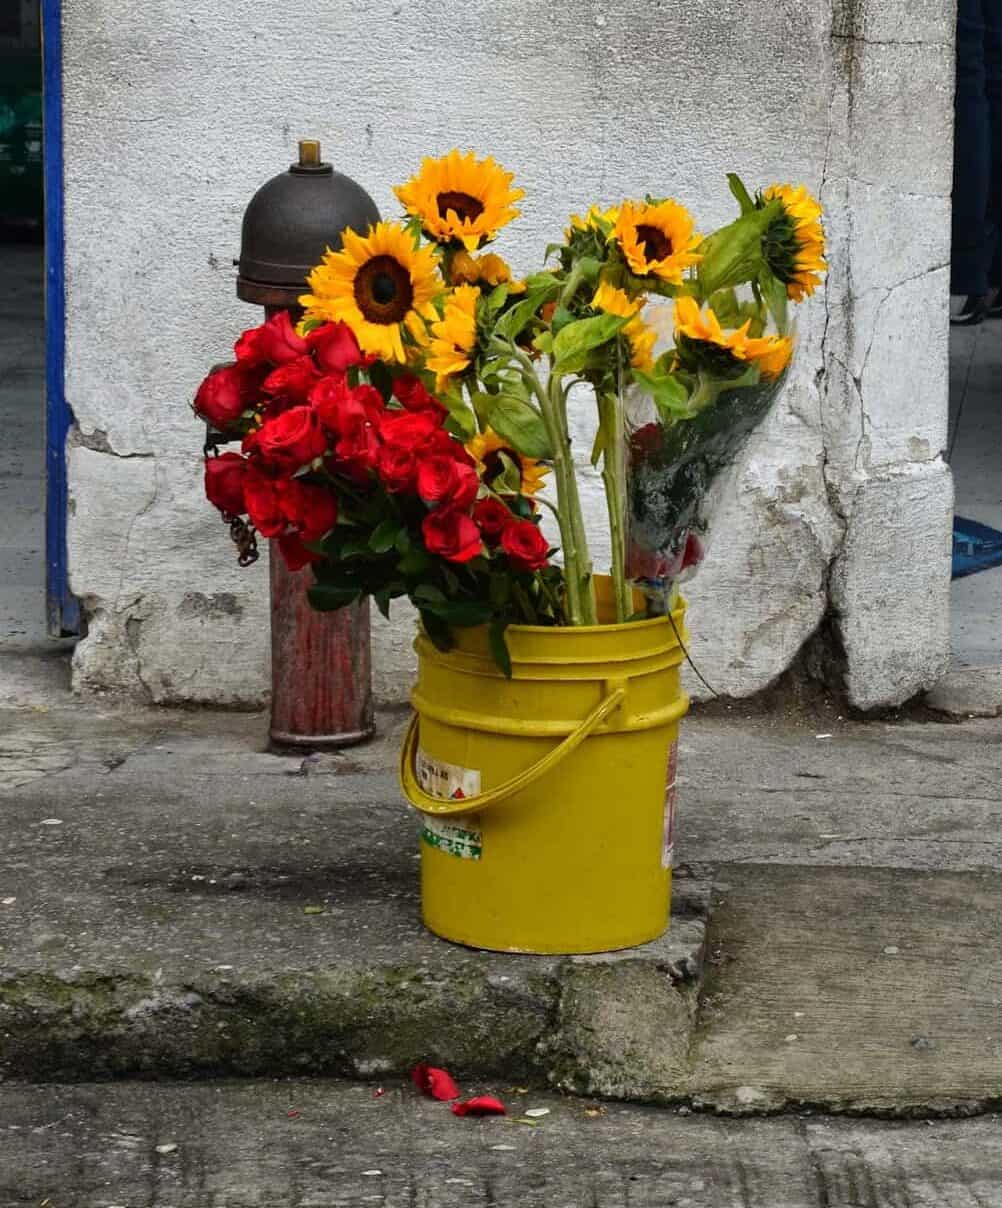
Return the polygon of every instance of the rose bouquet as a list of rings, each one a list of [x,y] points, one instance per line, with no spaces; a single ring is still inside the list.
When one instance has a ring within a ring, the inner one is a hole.
[[[812,292],[824,268],[820,208],[805,190],[777,184],[752,197],[736,177],[729,178],[741,212],[733,222],[704,238],[681,203],[654,197],[572,217],[563,240],[547,249],[549,266],[518,281],[500,255],[483,249],[515,217],[522,192],[494,161],[452,151],[397,189],[405,218],[343,234],[343,244],[311,272],[296,321],[284,310],[238,338],[234,362],[214,369],[199,388],[193,407],[224,438],[241,440],[241,451],[206,454],[205,493],[225,516],[249,561],[254,532],[273,539],[291,568],[312,567],[311,603],[332,610],[369,595],[387,616],[392,599],[408,596],[435,644],[448,649],[452,627],[489,624],[494,657],[508,668],[504,631],[509,624],[587,625],[634,616],[633,584],[639,580],[667,591],[700,556],[706,491],[765,412],[784,378],[793,348],[787,305]],[[612,547],[613,617],[600,617],[569,432],[570,390],[580,382],[591,387],[599,420],[591,462],[602,469]],[[673,300],[673,338],[665,348],[645,315],[649,298]],[[551,513],[557,542],[553,547],[540,522]]]

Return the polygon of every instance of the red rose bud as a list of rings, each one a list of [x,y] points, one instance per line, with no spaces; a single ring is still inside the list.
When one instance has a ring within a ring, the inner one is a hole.
[[[280,469],[292,473],[324,454],[327,449],[327,440],[315,411],[310,406],[296,406],[266,421],[256,434],[255,448],[262,459]]]
[[[288,310],[281,310],[257,329],[257,334],[254,338],[254,349],[259,358],[274,365],[281,365],[300,357],[309,351],[306,340],[296,334]]]
[[[470,517],[460,512],[439,510],[428,514],[422,522],[424,542],[428,552],[458,563],[467,562],[479,555],[482,549],[482,541],[479,529]]]
[[[390,493],[410,492],[415,488],[416,460],[408,450],[383,446],[378,452],[377,472],[383,484]]]
[[[503,531],[514,519],[513,515],[507,506],[493,497],[487,497],[477,502],[473,509],[473,518],[480,528],[487,543],[492,546],[497,544]]]
[[[203,380],[195,396],[194,407],[197,413],[216,428],[224,431],[238,420],[250,401],[247,378],[240,365],[231,365],[213,371]]]
[[[315,541],[327,534],[336,524],[338,512],[336,498],[331,492],[322,486],[304,483],[298,478],[280,480],[277,484],[280,509],[286,521],[299,530],[305,541]]]
[[[277,541],[278,547],[288,569],[292,572],[300,570],[309,563],[321,560],[321,556],[307,549],[302,539],[298,534],[286,533],[278,536]]]
[[[255,463],[250,462],[247,467],[244,483],[244,495],[247,514],[258,532],[265,537],[275,537],[284,531],[287,522],[281,504],[277,481],[267,476]]]
[[[463,1102],[454,1104],[451,1109],[452,1113],[458,1116],[477,1116],[506,1115],[506,1109],[500,1100],[492,1096],[477,1096]]]
[[[362,354],[356,338],[348,324],[342,321],[324,323],[310,331],[306,337],[306,343],[312,351],[318,365],[324,370],[330,372],[344,372],[349,368],[362,363]]]
[[[385,411],[381,418],[380,425],[380,435],[384,443],[391,446],[410,450],[415,453],[422,449],[440,428],[439,419],[429,411],[407,412],[395,412]]]
[[[306,403],[311,390],[318,381],[319,375],[311,356],[302,356],[284,364],[271,371],[264,380],[262,388],[265,393],[285,400],[294,405],[302,405]]]
[[[479,485],[477,474],[471,467],[462,464],[441,453],[430,455],[421,461],[417,476],[417,488],[419,496],[429,505],[444,506],[460,510],[468,508],[475,498]]]
[[[437,1100],[447,1101],[459,1098],[461,1093],[457,1085],[446,1070],[430,1066],[426,1063],[420,1063],[411,1071],[411,1077],[414,1084],[421,1092]]]
[[[238,453],[228,452],[216,457],[206,457],[204,478],[206,498],[223,513],[233,516],[243,515],[247,511],[244,496],[244,481],[248,465],[247,461]]]
[[[703,559],[705,552],[703,544],[699,537],[694,532],[689,532],[687,536],[681,566],[682,570],[697,566]]]
[[[546,565],[548,558],[548,543],[538,526],[531,521],[525,520],[515,520],[503,530],[499,544],[509,558],[513,567],[518,570],[535,571]]]
[[[439,414],[440,418],[445,416],[447,412],[444,406],[430,394],[422,382],[416,376],[409,374],[402,374],[393,381],[393,394],[406,410],[415,412],[426,410]]]

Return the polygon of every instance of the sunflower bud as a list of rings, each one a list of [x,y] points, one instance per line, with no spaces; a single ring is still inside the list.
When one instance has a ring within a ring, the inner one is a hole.
[[[763,238],[771,225],[782,212],[780,202],[771,202],[763,208],[744,214],[729,225],[722,228],[704,240],[699,250],[702,258],[698,267],[698,279],[701,296],[706,299],[721,289],[733,287],[757,278],[765,262],[763,256]]]

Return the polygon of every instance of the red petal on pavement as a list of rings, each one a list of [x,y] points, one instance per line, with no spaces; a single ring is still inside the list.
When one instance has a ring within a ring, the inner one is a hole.
[[[505,1115],[506,1111],[502,1102],[493,1096],[478,1096],[452,1106],[452,1112],[458,1116],[474,1116]]]
[[[437,1100],[444,1101],[458,1099],[461,1093],[457,1085],[448,1072],[440,1068],[430,1066],[426,1063],[420,1063],[412,1070],[411,1077],[416,1087],[423,1093]]]

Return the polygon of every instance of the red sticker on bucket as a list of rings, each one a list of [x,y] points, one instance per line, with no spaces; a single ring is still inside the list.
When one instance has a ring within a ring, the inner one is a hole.
[[[669,748],[667,759],[662,855],[661,862],[663,868],[668,869],[672,867],[674,843],[678,750],[677,739]]]

